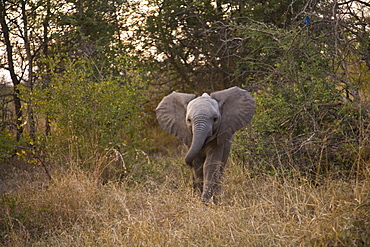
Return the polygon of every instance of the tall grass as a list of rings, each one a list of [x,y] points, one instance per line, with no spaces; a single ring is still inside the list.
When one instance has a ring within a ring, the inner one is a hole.
[[[12,193],[2,195],[0,203],[0,242],[2,246],[365,246],[370,244],[370,180],[345,180],[329,179],[319,185],[312,184],[300,175],[286,177],[279,175],[253,175],[232,157],[228,165],[221,204],[208,206],[203,205],[196,194],[192,192],[187,169],[180,161],[161,157],[147,163],[146,173],[139,169],[119,181],[111,181],[103,185],[98,173],[84,171],[77,165],[55,174],[53,180],[41,187],[27,187]]]

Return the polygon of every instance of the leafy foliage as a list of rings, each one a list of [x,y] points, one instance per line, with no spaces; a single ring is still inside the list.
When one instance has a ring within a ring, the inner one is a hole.
[[[351,103],[355,98],[347,92],[353,90],[349,84],[345,89],[339,86],[338,79],[331,72],[336,65],[336,58],[333,54],[331,49],[326,49],[329,36],[313,37],[310,29],[298,29],[294,31],[287,31],[271,27],[267,30],[265,25],[259,23],[256,28],[245,28],[243,32],[245,36],[253,36],[256,29],[266,34],[259,35],[259,43],[266,42],[262,46],[264,56],[258,60],[263,64],[267,64],[270,60],[270,66],[256,69],[261,72],[249,75],[249,83],[253,82],[258,91],[255,95],[257,102],[257,110],[253,123],[253,133],[242,132],[237,139],[237,144],[235,150],[236,156],[245,161],[250,161],[250,166],[259,171],[266,169],[287,171],[292,168],[305,173],[311,173],[317,178],[321,175],[342,173],[346,175],[363,174],[366,170],[366,165],[369,157],[363,152],[356,151],[369,147],[369,139],[365,137],[370,132],[369,111],[363,103]],[[247,73],[253,69],[252,57],[240,63],[241,68]],[[253,151],[245,151],[245,147],[250,147]],[[270,51],[264,48],[270,46]],[[267,56],[267,60],[262,59]]]
[[[369,233],[370,89],[370,63],[369,2],[349,0],[310,1],[306,0],[246,0],[240,1],[150,0],[146,1],[104,0],[30,0],[14,1],[4,0],[0,2],[1,48],[5,53],[0,59],[0,68],[10,74],[11,82],[6,81],[0,88],[0,207],[0,245],[11,246],[45,245],[112,246],[153,245],[174,246],[261,245],[366,246],[370,244]],[[182,161],[183,148],[156,125],[154,109],[163,96],[173,90],[195,93],[211,92],[235,85],[246,89],[256,98],[257,110],[251,125],[236,134],[228,167],[222,205],[215,207],[204,207],[190,191],[189,170]],[[15,152],[19,157],[8,158]]]
[[[154,108],[161,97],[172,90],[200,93],[214,91],[236,85],[246,89],[254,94],[258,107],[251,132],[240,132],[236,139],[235,154],[246,163],[250,159],[252,167],[295,169],[316,174],[339,170],[344,174],[359,174],[368,161],[367,148],[369,141],[368,78],[370,78],[368,14],[364,9],[369,5],[362,1],[329,1],[323,2],[301,1],[176,1],[172,0],[140,2],[70,0],[66,2],[28,0],[19,2],[4,1],[2,5],[3,44],[15,50],[7,49],[9,61],[13,61],[22,71],[14,76],[13,103],[17,103],[16,118],[4,120],[4,137],[10,137],[8,129],[17,128],[17,142],[22,141],[34,154],[47,152],[49,156],[67,157],[72,153],[72,161],[86,162],[100,151],[117,150],[121,153],[137,153],[146,145],[146,141],[136,141],[138,136],[148,136],[155,131]],[[158,146],[170,141],[162,138],[157,142],[152,142],[152,146]],[[23,42],[8,43],[9,37],[19,37]],[[143,121],[143,110],[150,116]],[[147,7],[136,13],[138,5]],[[147,127],[143,133],[142,125]]]
[[[14,149],[13,145],[13,141],[8,131],[4,130],[0,130],[0,161],[3,161],[4,159],[9,157]]]
[[[52,127],[51,135],[39,134],[39,145],[45,145],[49,158],[59,157],[61,162],[68,165],[77,164],[83,167],[95,169],[97,164],[90,162],[91,157],[110,149],[114,149],[126,161],[134,160],[137,155],[136,149],[145,146],[145,139],[138,138],[142,128],[142,118],[145,117],[140,108],[144,98],[141,87],[144,85],[139,77],[139,73],[131,74],[130,81],[119,81],[113,77],[102,80],[91,80],[93,70],[89,61],[85,60],[71,61],[63,61],[64,71],[60,73],[51,74],[51,83],[48,89],[41,88],[32,90],[32,98],[28,99],[35,103],[34,112],[41,119],[47,115]],[[121,166],[116,175],[129,168]],[[133,73],[127,69],[126,73]]]

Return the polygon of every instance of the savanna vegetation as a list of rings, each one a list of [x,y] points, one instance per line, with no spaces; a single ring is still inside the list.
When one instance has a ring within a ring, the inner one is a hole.
[[[16,1],[0,0],[1,45],[0,124],[0,246],[366,246],[370,245],[370,108],[370,3],[358,0],[211,1],[169,0],[128,1],[122,0],[22,0]],[[236,133],[227,168],[220,205],[204,206],[191,188],[190,171],[183,161],[185,150],[178,140],[159,128],[153,111],[161,98],[173,90],[199,94],[237,86],[249,91],[256,100],[256,114],[248,127]]]

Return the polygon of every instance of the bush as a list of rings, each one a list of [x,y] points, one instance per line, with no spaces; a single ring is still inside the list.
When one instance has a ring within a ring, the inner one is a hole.
[[[13,147],[12,142],[13,141],[8,131],[4,130],[0,130],[0,161],[1,161],[9,157],[10,157],[11,153],[14,149],[14,145]]]
[[[314,178],[331,175],[359,176],[366,173],[366,165],[369,161],[369,132],[370,128],[369,113],[367,109],[358,104],[329,100],[327,102],[311,100],[305,102],[292,104],[294,99],[281,96],[274,96],[268,93],[257,96],[257,110],[252,123],[252,133],[249,129],[237,133],[233,150],[234,155],[245,162],[249,162],[249,167],[260,172],[292,172],[291,169],[306,174],[314,175]]]
[[[252,133],[247,130],[236,134],[233,154],[243,161],[249,161],[249,166],[255,170],[275,173],[280,172],[292,174],[296,171],[316,176],[333,174],[348,175],[360,175],[366,172],[366,165],[369,161],[369,151],[370,113],[365,103],[353,97],[348,93],[354,89],[342,86],[341,81],[331,73],[333,65],[332,51],[325,49],[320,42],[310,36],[302,35],[305,31],[286,33],[281,31],[280,42],[275,42],[275,47],[280,47],[284,52],[273,58],[276,62],[266,70],[267,77],[252,77],[252,82],[259,86],[259,90],[254,94],[257,107],[252,123]],[[273,46],[270,39],[268,48]]]
[[[103,78],[97,79],[92,76],[91,64],[87,61],[72,62],[65,69],[63,73],[59,73],[52,76],[51,85],[46,89],[40,88],[33,91],[35,110],[40,119],[47,116],[51,123],[51,136],[38,133],[40,144],[44,143],[49,157],[56,162],[69,165],[76,164],[86,169],[95,169],[97,165],[95,161],[104,159],[107,153],[120,156],[117,160],[117,170],[115,176],[125,171],[130,165],[122,166],[122,161],[129,163],[133,160],[137,160],[138,150],[145,146],[146,140],[141,137],[142,120],[145,116],[141,111],[140,106],[144,100],[144,95],[141,88],[143,85],[137,75],[133,76],[130,80],[120,81],[116,78]],[[59,162],[54,158],[59,157]]]

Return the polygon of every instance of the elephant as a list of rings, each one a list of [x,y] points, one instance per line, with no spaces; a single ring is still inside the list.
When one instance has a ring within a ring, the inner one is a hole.
[[[217,205],[221,189],[222,177],[224,170],[230,151],[234,133],[238,130],[246,126],[252,119],[255,109],[255,103],[253,97],[245,90],[235,86],[221,91],[217,91],[210,94],[205,93],[199,97],[193,94],[174,92],[164,97],[157,107],[156,112],[157,119],[161,127],[168,132],[174,135],[188,147],[188,151],[185,157],[186,164],[190,166],[192,171],[193,188],[200,193],[202,202],[206,204],[212,202]]]

